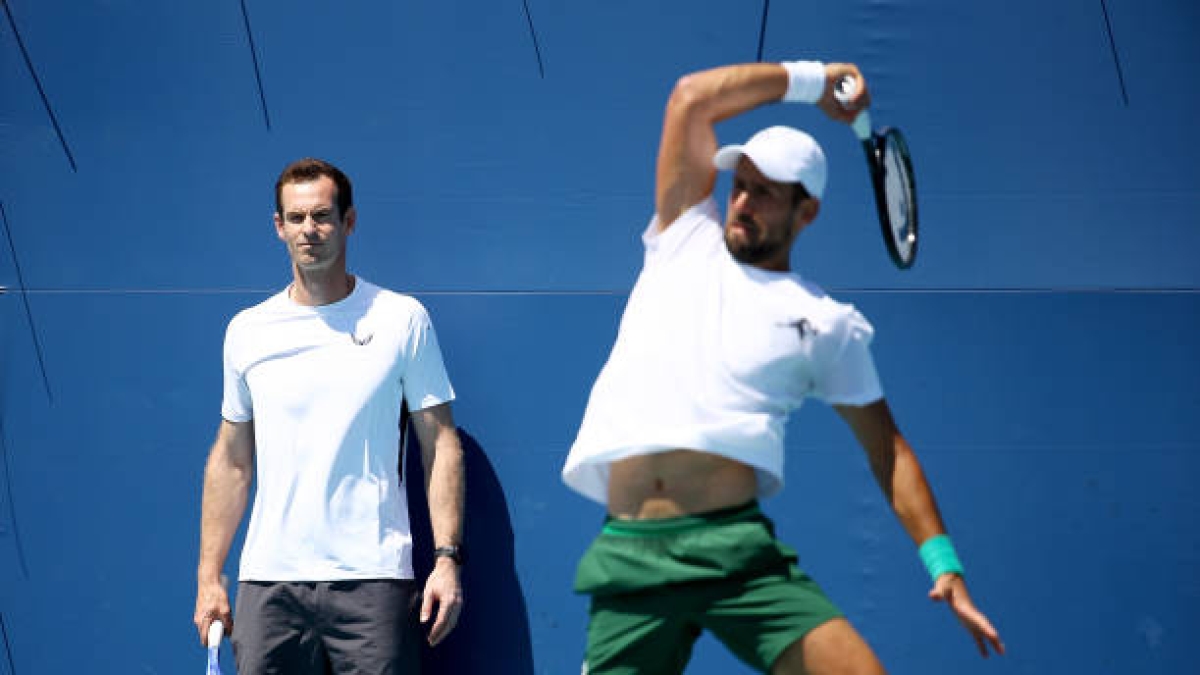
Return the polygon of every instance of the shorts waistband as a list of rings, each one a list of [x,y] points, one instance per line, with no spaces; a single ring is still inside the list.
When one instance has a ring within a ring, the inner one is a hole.
[[[701,513],[658,519],[628,520],[615,518],[610,515],[606,517],[602,531],[604,535],[631,537],[649,537],[673,534],[710,526],[742,521],[754,520],[764,516],[756,499],[744,504]]]

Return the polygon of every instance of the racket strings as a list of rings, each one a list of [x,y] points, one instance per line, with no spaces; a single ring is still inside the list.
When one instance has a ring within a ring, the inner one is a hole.
[[[897,129],[887,129],[880,139],[879,168],[881,172],[881,184],[887,221],[884,235],[890,235],[889,247],[902,266],[906,267],[914,261],[917,241],[917,219],[916,196],[911,163],[905,141]]]

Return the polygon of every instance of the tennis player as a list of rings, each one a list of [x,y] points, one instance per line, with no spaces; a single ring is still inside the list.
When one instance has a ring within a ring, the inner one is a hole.
[[[624,313],[615,345],[592,390],[578,435],[562,472],[568,486],[607,507],[606,523],[578,565],[575,588],[591,596],[585,674],[682,673],[698,636],[706,629],[756,671],[775,673],[883,673],[883,666],[863,638],[797,563],[797,554],[775,538],[771,520],[760,510],[758,499],[779,491],[783,481],[783,432],[787,415],[810,396],[831,404],[854,432],[889,503],[916,544],[932,578],[931,598],[948,604],[984,655],[1005,650],[994,627],[972,602],[960,564],[919,463],[889,411],[871,355],[872,325],[852,306],[836,301],[790,270],[790,253],[797,236],[817,218],[826,184],[826,160],[811,136],[786,126],[763,129],[743,144],[717,148],[715,123],[776,101],[814,103],[833,119],[848,122],[869,102],[865,80],[855,65],[793,62],[727,66],[688,75],[678,81],[667,104],[657,163],[656,212],[644,234],[645,261]],[[724,228],[713,193],[717,169],[733,171]],[[845,107],[834,99],[832,84],[848,74],[864,84]]]
[[[428,626],[427,642],[436,645],[455,628],[463,601],[459,572],[464,497],[463,452],[450,407],[454,396],[428,312],[417,300],[376,286],[346,270],[347,243],[357,221],[349,180],[340,169],[322,160],[302,159],[287,166],[276,181],[275,230],[290,255],[292,284],[261,303],[236,315],[225,333],[223,418],[205,470],[195,623],[203,642],[214,619],[230,627],[238,671],[245,674],[418,673],[422,622]],[[414,579],[412,534],[400,455],[401,404],[407,403],[422,452],[436,564],[423,584]],[[235,626],[220,575],[247,502],[252,478],[256,484],[253,508],[241,556]]]

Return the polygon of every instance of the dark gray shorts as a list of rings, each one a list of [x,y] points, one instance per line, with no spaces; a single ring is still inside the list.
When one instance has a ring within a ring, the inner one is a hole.
[[[325,582],[239,582],[232,641],[238,673],[242,675],[407,675],[419,673],[421,629],[418,618],[420,591],[414,580],[358,580]]]

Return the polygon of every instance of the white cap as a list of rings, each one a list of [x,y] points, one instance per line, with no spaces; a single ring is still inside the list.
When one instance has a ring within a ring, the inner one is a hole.
[[[757,132],[743,145],[727,145],[716,152],[713,159],[714,165],[721,170],[734,170],[742,154],[748,157],[766,177],[776,182],[801,183],[810,195],[821,199],[826,184],[827,170],[825,155],[817,142],[807,133],[786,126],[773,126]]]

